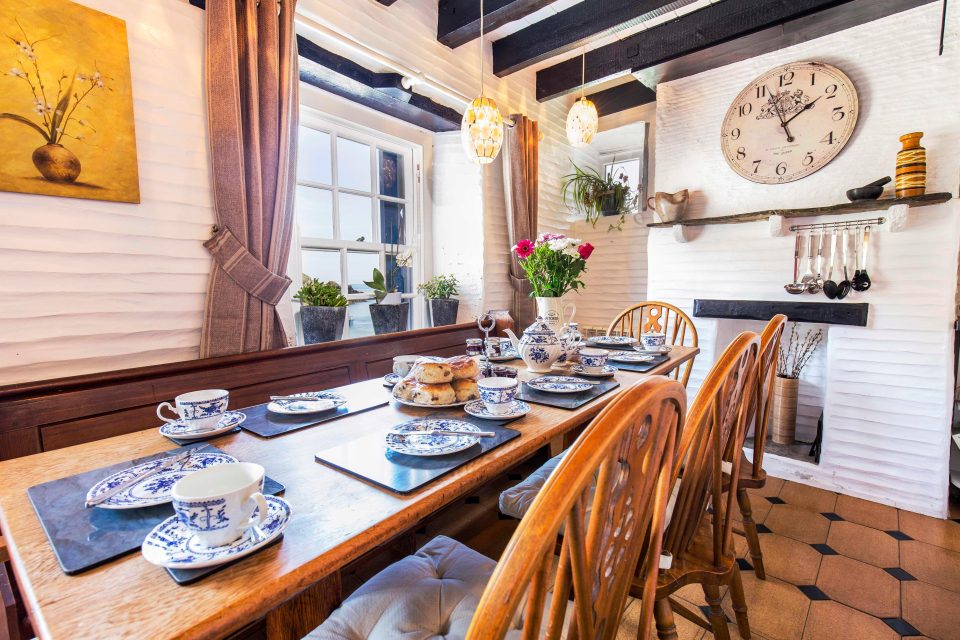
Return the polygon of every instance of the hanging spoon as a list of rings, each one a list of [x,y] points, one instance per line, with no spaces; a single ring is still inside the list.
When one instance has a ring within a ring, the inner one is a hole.
[[[813,248],[813,233],[811,228],[807,233],[806,242],[806,255],[805,270],[800,282],[808,288],[810,284],[814,279],[814,275],[812,270]]]
[[[848,271],[848,259],[849,231],[845,226],[842,232],[842,267],[845,279],[838,284],[837,299],[844,299],[849,293],[853,284],[849,281]]]
[[[796,233],[795,244],[793,271],[793,282],[784,285],[784,289],[791,294],[798,294],[803,293],[806,289],[806,285],[798,282],[798,275],[800,256],[800,249],[801,237],[800,233]]]
[[[835,262],[839,252],[838,234],[836,227],[831,232],[829,266],[827,279],[823,285],[823,293],[830,299],[836,299],[838,291],[838,284],[832,280]]]
[[[808,293],[815,294],[819,293],[822,289],[824,282],[822,275],[823,257],[823,244],[824,232],[821,227],[818,238],[816,261],[816,276],[808,285]]]
[[[870,225],[865,227],[862,238],[862,243],[860,255],[860,262],[861,268],[858,274],[854,276],[853,288],[858,291],[866,291],[871,287],[872,283],[867,271],[867,257],[869,245]]]

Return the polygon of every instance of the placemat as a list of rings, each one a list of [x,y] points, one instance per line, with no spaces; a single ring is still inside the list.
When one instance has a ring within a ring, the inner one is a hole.
[[[116,464],[33,486],[28,489],[28,495],[63,571],[73,575],[140,548],[148,533],[158,524],[175,513],[170,503],[139,509],[120,510],[96,508],[86,508],[84,504],[87,492],[95,483],[112,473],[140,463],[172,455],[191,448],[204,451],[222,452],[217,448],[207,444],[184,447]],[[284,491],[285,487],[271,478],[265,478],[264,493],[274,495]],[[209,569],[194,570],[209,573]]]
[[[373,409],[388,404],[390,397],[390,393],[383,393],[381,389],[377,389],[377,393],[370,393],[369,387],[358,388],[350,386],[326,390],[341,393],[347,400],[346,404],[326,412],[295,416],[272,413],[267,410],[267,403],[239,410],[248,416],[240,428],[262,437],[269,438],[297,430]]]
[[[539,391],[530,387],[526,382],[523,383],[517,396],[518,399],[533,403],[571,410],[575,409],[599,397],[620,386],[620,383],[614,380],[609,380],[594,386],[590,389],[579,393],[554,393]]]
[[[670,356],[665,354],[665,355],[654,356],[653,360],[641,363],[622,363],[609,360],[607,363],[621,370],[637,372],[646,372],[656,367],[669,360]]]
[[[520,432],[502,426],[510,421],[488,420],[453,412],[441,412],[423,416],[430,418],[454,418],[476,425],[484,430],[497,432],[494,438],[480,438],[477,444],[463,451],[448,455],[428,457],[410,456],[387,449],[384,443],[384,435],[394,424],[380,432],[316,452],[315,461],[322,463],[396,493],[408,494],[509,441],[519,436]]]

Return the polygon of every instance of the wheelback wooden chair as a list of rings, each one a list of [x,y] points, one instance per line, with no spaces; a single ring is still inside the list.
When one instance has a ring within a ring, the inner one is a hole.
[[[616,334],[639,338],[642,333],[661,332],[666,334],[666,344],[674,346],[698,347],[698,335],[695,325],[686,313],[672,304],[656,301],[646,301],[634,305],[621,312],[610,324],[607,330],[608,335]],[[695,358],[691,359],[676,369],[669,375],[682,383],[686,388]]]

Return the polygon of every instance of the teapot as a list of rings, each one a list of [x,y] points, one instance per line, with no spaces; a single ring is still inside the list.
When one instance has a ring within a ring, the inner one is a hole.
[[[518,339],[516,335],[509,329],[505,330],[519,355],[527,366],[528,371],[535,373],[546,373],[550,371],[552,365],[566,353],[566,349],[556,334],[544,320],[542,316],[537,316],[536,321],[525,330],[522,337]]]

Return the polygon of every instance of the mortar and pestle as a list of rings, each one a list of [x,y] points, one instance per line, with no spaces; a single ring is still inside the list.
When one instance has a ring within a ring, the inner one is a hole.
[[[891,177],[887,176],[861,187],[851,189],[846,191],[846,195],[850,201],[869,200],[877,199],[882,195],[885,185],[891,181]]]

